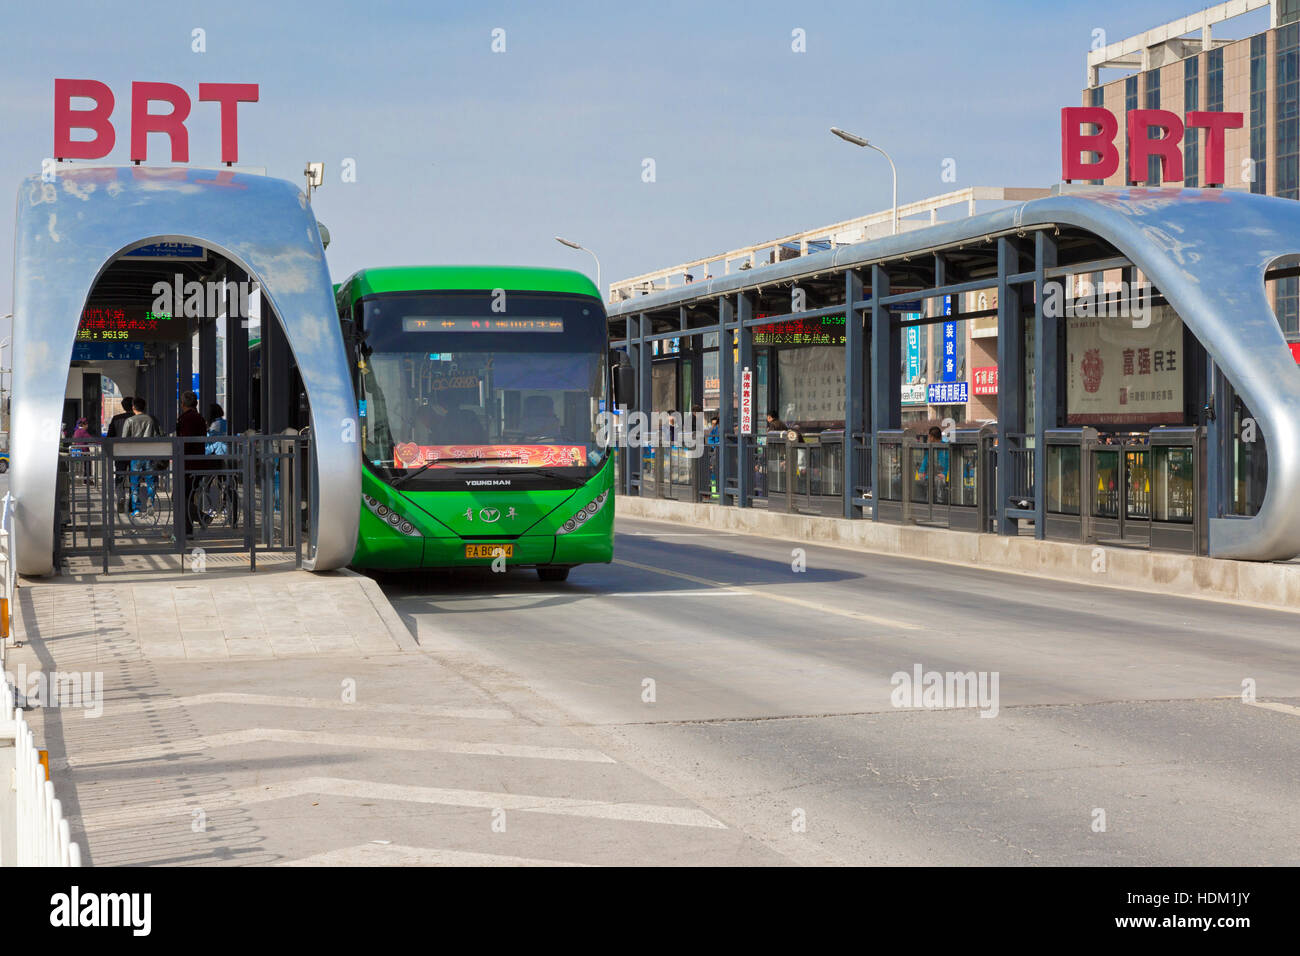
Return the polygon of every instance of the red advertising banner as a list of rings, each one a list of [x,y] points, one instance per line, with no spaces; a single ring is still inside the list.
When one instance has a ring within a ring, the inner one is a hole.
[[[433,461],[431,468],[473,467],[477,466],[554,467],[584,466],[587,462],[585,446],[549,445],[449,445],[426,446],[411,442],[395,444],[393,452],[394,468],[404,469],[421,467]]]
[[[996,395],[998,391],[998,369],[996,365],[989,367],[978,367],[973,369],[972,390],[974,395]]]

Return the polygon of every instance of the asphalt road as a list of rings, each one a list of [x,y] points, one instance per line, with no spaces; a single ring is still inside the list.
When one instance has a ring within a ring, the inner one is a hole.
[[[614,565],[579,567],[565,584],[540,584],[532,573],[385,578],[383,587],[426,651],[459,677],[565,731],[712,815],[745,839],[732,862],[939,864],[1246,865],[1300,862],[1300,613],[1072,583],[621,518]],[[984,702],[907,695],[899,674],[974,674],[985,682]],[[1243,703],[1243,688],[1253,688],[1255,703]],[[689,844],[672,859],[690,862]]]

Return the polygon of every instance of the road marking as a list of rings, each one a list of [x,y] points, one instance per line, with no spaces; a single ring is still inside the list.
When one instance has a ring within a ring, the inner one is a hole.
[[[542,859],[395,845],[362,844],[358,846],[329,851],[300,859],[276,864],[281,867],[332,866],[395,867],[421,866],[482,867],[583,867],[589,864]]]
[[[728,828],[722,822],[696,808],[439,788],[395,784],[344,778],[314,777],[196,797],[83,811],[82,822],[84,831],[118,828],[132,825],[155,824],[168,817],[183,816],[189,819],[197,809],[209,814],[218,810],[240,808],[254,804],[307,795],[325,795],[357,799],[380,800],[572,816],[611,820],[721,829]]]
[[[1263,701],[1246,701],[1245,703],[1259,708],[1271,710],[1295,716],[1300,716],[1300,707],[1279,702]]]
[[[637,591],[602,593],[595,595],[604,598],[614,598],[645,597],[661,599],[665,597],[744,597],[749,596],[742,590],[730,589],[726,590],[716,589],[681,589],[683,590]]]
[[[812,601],[707,579],[682,572],[665,569],[617,558],[613,563],[641,570],[686,580],[716,588],[726,589],[747,595],[780,602],[824,613],[868,622],[888,627],[905,630],[921,630],[922,625],[907,621],[877,616],[856,611],[831,607]],[[664,596],[671,596],[674,592],[664,592]]]
[[[677,536],[690,537],[736,536],[736,533],[720,532],[618,532],[619,535],[634,536],[665,537],[673,537]]]
[[[404,714],[420,716],[490,720],[509,720],[515,717],[510,711],[497,708],[465,708],[375,703],[347,703],[341,700],[284,697],[280,696],[222,692],[179,697],[139,700],[121,703],[106,701],[105,709],[113,716],[132,713],[208,704],[238,704],[248,706],[268,706]]]
[[[125,762],[194,756],[207,750],[259,742],[275,742],[348,747],[364,750],[416,751],[605,763],[615,763],[612,758],[597,750],[502,743],[479,743],[431,739],[336,733],[272,728],[251,728],[237,731],[201,736],[181,744],[161,744],[90,753],[57,760],[56,765],[79,767],[98,767]]]

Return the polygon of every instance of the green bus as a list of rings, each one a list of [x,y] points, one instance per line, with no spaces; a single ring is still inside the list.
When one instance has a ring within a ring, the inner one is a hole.
[[[614,504],[612,450],[599,423],[611,396],[606,315],[597,289],[587,277],[575,271],[521,267],[435,266],[365,269],[338,285],[336,298],[345,341],[351,344],[358,413],[363,498],[354,568],[390,570],[476,567],[534,567],[543,581],[564,581],[573,565],[612,561]]]

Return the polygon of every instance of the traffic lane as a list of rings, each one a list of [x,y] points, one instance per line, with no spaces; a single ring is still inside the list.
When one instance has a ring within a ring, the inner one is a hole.
[[[636,753],[642,766],[680,790],[710,793],[712,809],[792,859],[816,853],[841,863],[923,865],[1295,865],[1300,862],[1300,735],[1295,734],[1300,717],[1227,701],[1168,701],[1006,709],[990,720],[969,711],[909,711],[867,716],[637,725],[601,729],[607,751]]]
[[[895,674],[922,671],[997,674],[1000,706],[1105,700],[1240,694],[1239,668],[1211,668],[1210,678],[1193,678],[1204,665],[1168,649],[1156,654],[1139,645],[1104,654],[1088,632],[1018,633],[989,627],[901,631],[814,611],[726,588],[708,588],[675,576],[617,565],[578,568],[566,586],[541,585],[528,573],[465,575],[385,584],[390,597],[428,649],[488,655],[496,666],[521,675],[583,722],[605,723],[892,711]],[[1251,671],[1261,694],[1279,694],[1283,681],[1266,668]],[[662,555],[665,570],[672,571],[674,553]]]
[[[808,571],[791,572],[787,558],[792,542],[750,537],[657,540],[644,534],[620,536],[619,560],[707,577],[722,585],[766,581],[765,593],[775,597],[794,595],[833,614],[867,607],[876,617],[924,622],[932,633],[982,634],[981,646],[991,651],[999,647],[1087,670],[1107,669],[1120,680],[1136,654],[1161,656],[1169,682],[1157,696],[1197,696],[1241,693],[1243,679],[1268,680],[1270,693],[1282,696],[1300,693],[1300,649],[1293,636],[1300,621],[1294,612],[1088,585],[841,549],[803,545]],[[1067,636],[1086,638],[1085,643],[1059,640]],[[648,522],[629,522],[629,526],[645,528]]]

